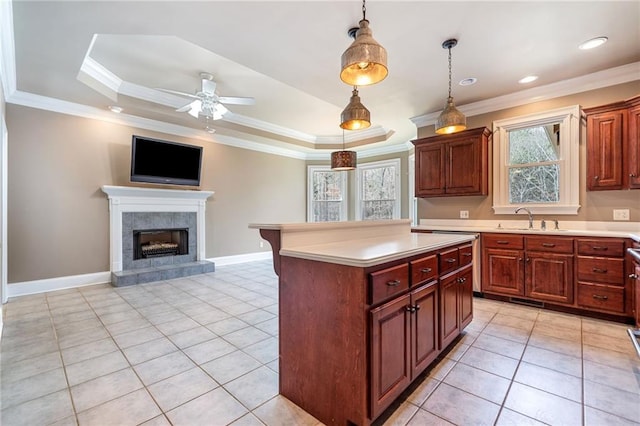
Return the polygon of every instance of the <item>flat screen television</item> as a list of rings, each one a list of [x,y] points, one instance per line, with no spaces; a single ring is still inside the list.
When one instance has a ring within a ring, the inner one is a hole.
[[[133,135],[132,140],[131,169],[130,181],[139,182],[176,185],[199,186],[200,182],[202,157],[202,147],[154,139]]]

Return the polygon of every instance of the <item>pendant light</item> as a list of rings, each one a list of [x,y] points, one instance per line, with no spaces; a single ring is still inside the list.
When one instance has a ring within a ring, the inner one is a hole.
[[[369,22],[366,18],[366,9],[365,0],[363,0],[362,7],[363,18],[359,23],[359,28],[349,30],[349,36],[355,36],[355,40],[346,50],[342,55],[341,60],[341,71],[340,76],[341,80],[347,84],[354,86],[363,86],[377,83],[383,80],[388,74],[387,63],[387,53],[385,49],[373,39],[371,30],[369,27]]]
[[[343,129],[343,149],[340,151],[336,151],[331,153],[331,169],[337,171],[345,171],[352,170],[356,169],[357,155],[355,151],[351,151],[345,150],[344,131]]]
[[[449,65],[448,86],[448,98],[444,109],[439,116],[435,124],[435,132],[438,134],[450,134],[462,131],[466,129],[466,117],[455,107],[451,93],[451,68],[451,49],[457,45],[457,39],[447,39],[442,45],[443,48],[448,49],[448,61]]]
[[[341,112],[341,122],[340,126],[342,129],[353,130],[357,130],[366,128],[370,126],[370,112],[361,102],[356,85],[354,87],[348,106]]]

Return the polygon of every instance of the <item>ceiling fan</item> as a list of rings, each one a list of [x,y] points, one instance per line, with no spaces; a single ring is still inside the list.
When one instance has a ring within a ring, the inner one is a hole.
[[[186,112],[195,118],[202,118],[214,120],[220,119],[229,111],[223,104],[251,105],[255,104],[255,99],[251,97],[238,97],[218,96],[215,91],[217,85],[213,78],[213,74],[202,72],[200,75],[202,82],[201,90],[197,91],[195,95],[183,92],[159,88],[157,90],[186,97],[193,99],[192,101],[176,110],[178,112]]]

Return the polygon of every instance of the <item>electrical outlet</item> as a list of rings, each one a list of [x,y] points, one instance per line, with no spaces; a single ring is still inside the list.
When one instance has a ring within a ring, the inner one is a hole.
[[[614,209],[613,212],[613,219],[616,220],[623,221],[627,221],[630,219],[629,216],[629,209]]]
[[[259,247],[262,248],[264,248],[264,241],[260,241],[259,243]]]
[[[460,213],[460,218],[463,219],[468,219],[469,217],[469,211],[465,210],[461,210]]]

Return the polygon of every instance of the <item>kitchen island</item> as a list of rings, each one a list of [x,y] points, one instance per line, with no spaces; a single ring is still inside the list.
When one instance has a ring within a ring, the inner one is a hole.
[[[280,393],[324,423],[339,425],[370,425],[460,333],[472,318],[472,235],[411,233],[410,220],[389,221],[288,224],[252,224],[272,246],[275,272],[279,275],[279,361]]]

